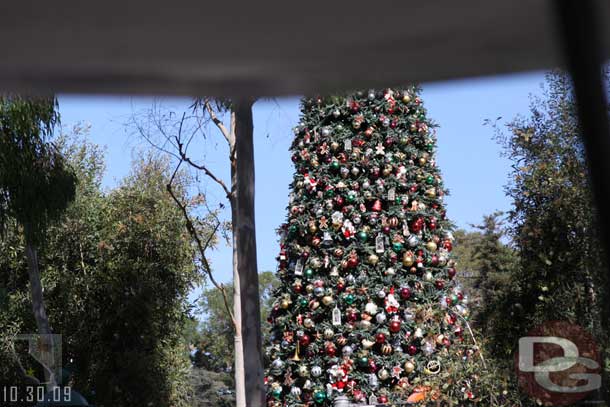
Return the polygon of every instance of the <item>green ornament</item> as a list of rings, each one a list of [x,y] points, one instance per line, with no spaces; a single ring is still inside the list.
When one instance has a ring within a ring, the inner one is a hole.
[[[334,170],[339,170],[340,166],[340,162],[335,160],[331,162],[331,168]]]
[[[299,301],[300,306],[303,307],[307,307],[309,303],[308,302],[307,298],[301,298]]]
[[[296,225],[291,225],[289,228],[289,232],[290,234],[294,234],[296,233],[298,229]]]
[[[334,189],[327,189],[325,193],[326,197],[331,197],[331,198],[335,196],[335,192]]]
[[[308,268],[309,269],[306,269],[304,273],[306,278],[310,279],[311,278],[313,277],[313,273],[314,274],[312,269]]]
[[[362,367],[367,367],[369,362],[367,357],[365,356],[359,358],[358,359],[357,363]]]
[[[345,301],[348,305],[352,305],[355,301],[355,297],[352,293],[348,294],[344,297]]]
[[[350,203],[354,203],[356,199],[356,196],[353,194],[349,194],[347,197],[347,202]]]
[[[426,182],[429,186],[430,185],[434,184],[434,177],[432,175],[429,175],[428,177],[427,175]]]
[[[360,241],[365,242],[368,240],[368,235],[365,231],[362,231],[358,232],[358,237]]]
[[[282,388],[280,387],[275,387],[272,391],[272,395],[274,398],[279,400],[281,396],[282,392]]]
[[[325,392],[321,390],[318,390],[314,392],[313,398],[315,402],[319,403],[323,403],[326,399],[326,394]]]
[[[425,147],[428,152],[432,152],[434,149],[434,144],[430,143],[431,144],[427,144],[426,147]]]
[[[394,242],[392,245],[394,251],[398,252],[402,251],[403,247],[403,244],[400,242]]]
[[[450,296],[452,304],[453,305],[457,304],[459,300],[457,295],[454,294]]]
[[[402,198],[400,196],[396,196],[395,200],[395,204],[400,205],[402,201]]]

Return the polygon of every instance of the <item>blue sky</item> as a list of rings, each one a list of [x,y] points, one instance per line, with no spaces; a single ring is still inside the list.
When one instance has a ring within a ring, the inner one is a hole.
[[[540,86],[544,79],[544,72],[533,73],[424,84],[422,96],[430,118],[439,124],[437,161],[451,194],[447,199],[448,215],[459,227],[467,227],[471,223],[477,223],[483,216],[496,210],[506,210],[511,206],[503,191],[511,164],[500,156],[501,148],[492,138],[493,133],[483,120],[501,118],[505,122],[520,114],[527,114],[530,94],[540,94]],[[278,247],[275,229],[285,220],[288,197],[288,185],[292,177],[293,169],[288,150],[292,135],[292,129],[299,119],[298,97],[258,101],[254,106],[256,185],[256,214],[259,271],[275,270]],[[104,188],[112,188],[129,172],[131,159],[147,145],[126,126],[132,113],[151,107],[152,98],[113,97],[65,95],[59,97],[62,124],[66,129],[78,122],[91,124],[90,139],[96,143],[107,147],[107,170],[104,180]],[[204,158],[210,167],[222,177],[228,179],[229,170],[226,149],[220,135],[212,135],[205,144],[197,145],[194,153]],[[223,244],[210,254],[215,273],[221,281],[229,281],[231,277],[231,249]],[[213,184],[207,183],[203,185],[210,201],[222,200],[222,191]],[[176,99],[164,100],[165,105],[178,109],[188,107],[189,99]]]

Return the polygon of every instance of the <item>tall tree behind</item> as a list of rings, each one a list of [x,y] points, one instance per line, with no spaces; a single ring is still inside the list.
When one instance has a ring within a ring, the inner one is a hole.
[[[47,335],[52,333],[44,304],[37,249],[45,230],[49,223],[58,218],[74,197],[76,180],[74,173],[65,164],[63,158],[50,142],[55,127],[59,120],[56,100],[52,98],[27,99],[16,96],[1,96],[0,101],[0,226],[10,217],[14,218],[22,228],[26,244],[26,252],[33,310],[39,334]],[[46,380],[50,386],[54,384],[55,379],[46,372]]]
[[[520,264],[514,281],[521,293],[512,301],[521,315],[513,320],[522,324],[513,331],[516,336],[525,333],[531,326],[546,320],[564,319],[584,326],[602,342],[604,337],[602,305],[606,297],[606,259],[598,239],[596,210],[593,206],[574,98],[570,79],[564,74],[553,72],[547,75],[544,96],[532,99],[529,116],[516,119],[508,124],[508,134],[500,134],[499,139],[509,159],[513,162],[512,179],[506,188],[506,194],[513,199],[513,209],[509,215],[513,241],[520,254]]]
[[[256,407],[264,405],[264,397],[261,344],[260,304],[258,294],[258,280],[254,210],[254,173],[252,99],[231,100],[225,99],[199,98],[194,102],[191,113],[183,112],[180,116],[172,111],[165,112],[156,105],[142,116],[134,116],[132,124],[140,135],[161,151],[176,159],[176,172],[182,167],[187,167],[211,180],[221,188],[230,206],[233,255],[233,272],[232,301],[228,297],[229,290],[215,279],[206,254],[207,244],[196,229],[197,217],[188,214],[188,201],[177,198],[173,190],[173,176],[168,183],[166,188],[184,215],[186,227],[195,243],[199,253],[199,259],[211,282],[220,291],[227,314],[231,320],[234,334],[236,407],[246,407],[246,395],[248,406]],[[230,168],[230,183],[211,170],[201,155],[193,156],[188,149],[194,139],[206,140],[208,123],[213,124],[227,143]],[[226,113],[230,118],[227,126],[220,117]],[[225,203],[221,202],[219,207],[224,208]]]

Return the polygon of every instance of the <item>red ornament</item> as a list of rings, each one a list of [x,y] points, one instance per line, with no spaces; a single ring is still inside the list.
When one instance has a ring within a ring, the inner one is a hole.
[[[359,263],[358,258],[356,255],[351,255],[353,256],[350,256],[347,262],[348,263],[348,267],[353,268],[355,268],[358,264]]]
[[[412,356],[416,354],[417,352],[417,347],[414,345],[409,345],[407,350],[409,354],[410,355]]]
[[[388,402],[388,400],[387,396],[383,395],[380,395],[377,399],[378,403],[383,404],[389,403]]]
[[[342,292],[345,288],[345,284],[342,282],[338,282],[336,286],[338,292]]]
[[[376,212],[380,212],[382,209],[382,204],[380,200],[378,198],[374,203],[372,207],[372,210]]]
[[[353,322],[357,321],[358,317],[358,313],[354,311],[352,311],[347,313],[347,319],[349,322]]]
[[[447,270],[448,276],[451,280],[456,274],[456,269],[452,267]]]
[[[328,344],[325,349],[327,356],[332,357],[333,357],[336,355],[337,349],[333,344]]]
[[[379,368],[376,363],[373,359],[370,359],[368,365],[370,373],[376,373]]]
[[[385,226],[382,228],[382,232],[385,234],[390,234],[391,230],[389,226]]]
[[[341,196],[336,196],[334,200],[336,206],[338,207],[342,207],[344,204],[344,198]]]
[[[300,345],[304,347],[308,346],[311,342],[311,338],[306,334],[302,335],[299,340]]]
[[[377,343],[381,344],[385,342],[386,340],[386,335],[382,333],[378,333],[375,338]]]
[[[439,263],[439,259],[437,255],[435,254],[433,254],[431,258],[431,262],[432,266],[437,266]]]
[[[401,322],[397,320],[392,320],[389,325],[389,328],[390,332],[394,333],[398,333],[400,331],[401,327]]]
[[[373,134],[374,131],[372,127],[368,127],[365,131],[364,133],[365,135],[366,136],[370,138]]]
[[[411,296],[411,290],[407,287],[402,287],[400,290],[400,294],[401,298],[405,299],[409,299]]]
[[[359,111],[360,107],[358,102],[357,101],[353,101],[351,102],[350,103],[350,109],[352,113],[357,113]]]
[[[452,242],[448,239],[443,242],[443,246],[446,250],[451,251],[452,249]]]
[[[436,280],[435,285],[438,290],[439,288],[439,290],[444,288],[445,284],[443,280]]]

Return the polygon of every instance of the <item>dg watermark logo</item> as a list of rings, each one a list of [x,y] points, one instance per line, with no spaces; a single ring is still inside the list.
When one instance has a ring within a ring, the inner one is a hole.
[[[551,321],[537,327],[528,333],[528,336],[520,338],[519,342],[518,351],[515,356],[515,367],[518,377],[519,384],[523,390],[546,406],[560,406],[569,405],[585,398],[592,392],[600,388],[602,384],[601,372],[601,360],[597,345],[592,336],[579,326],[563,321]]]

